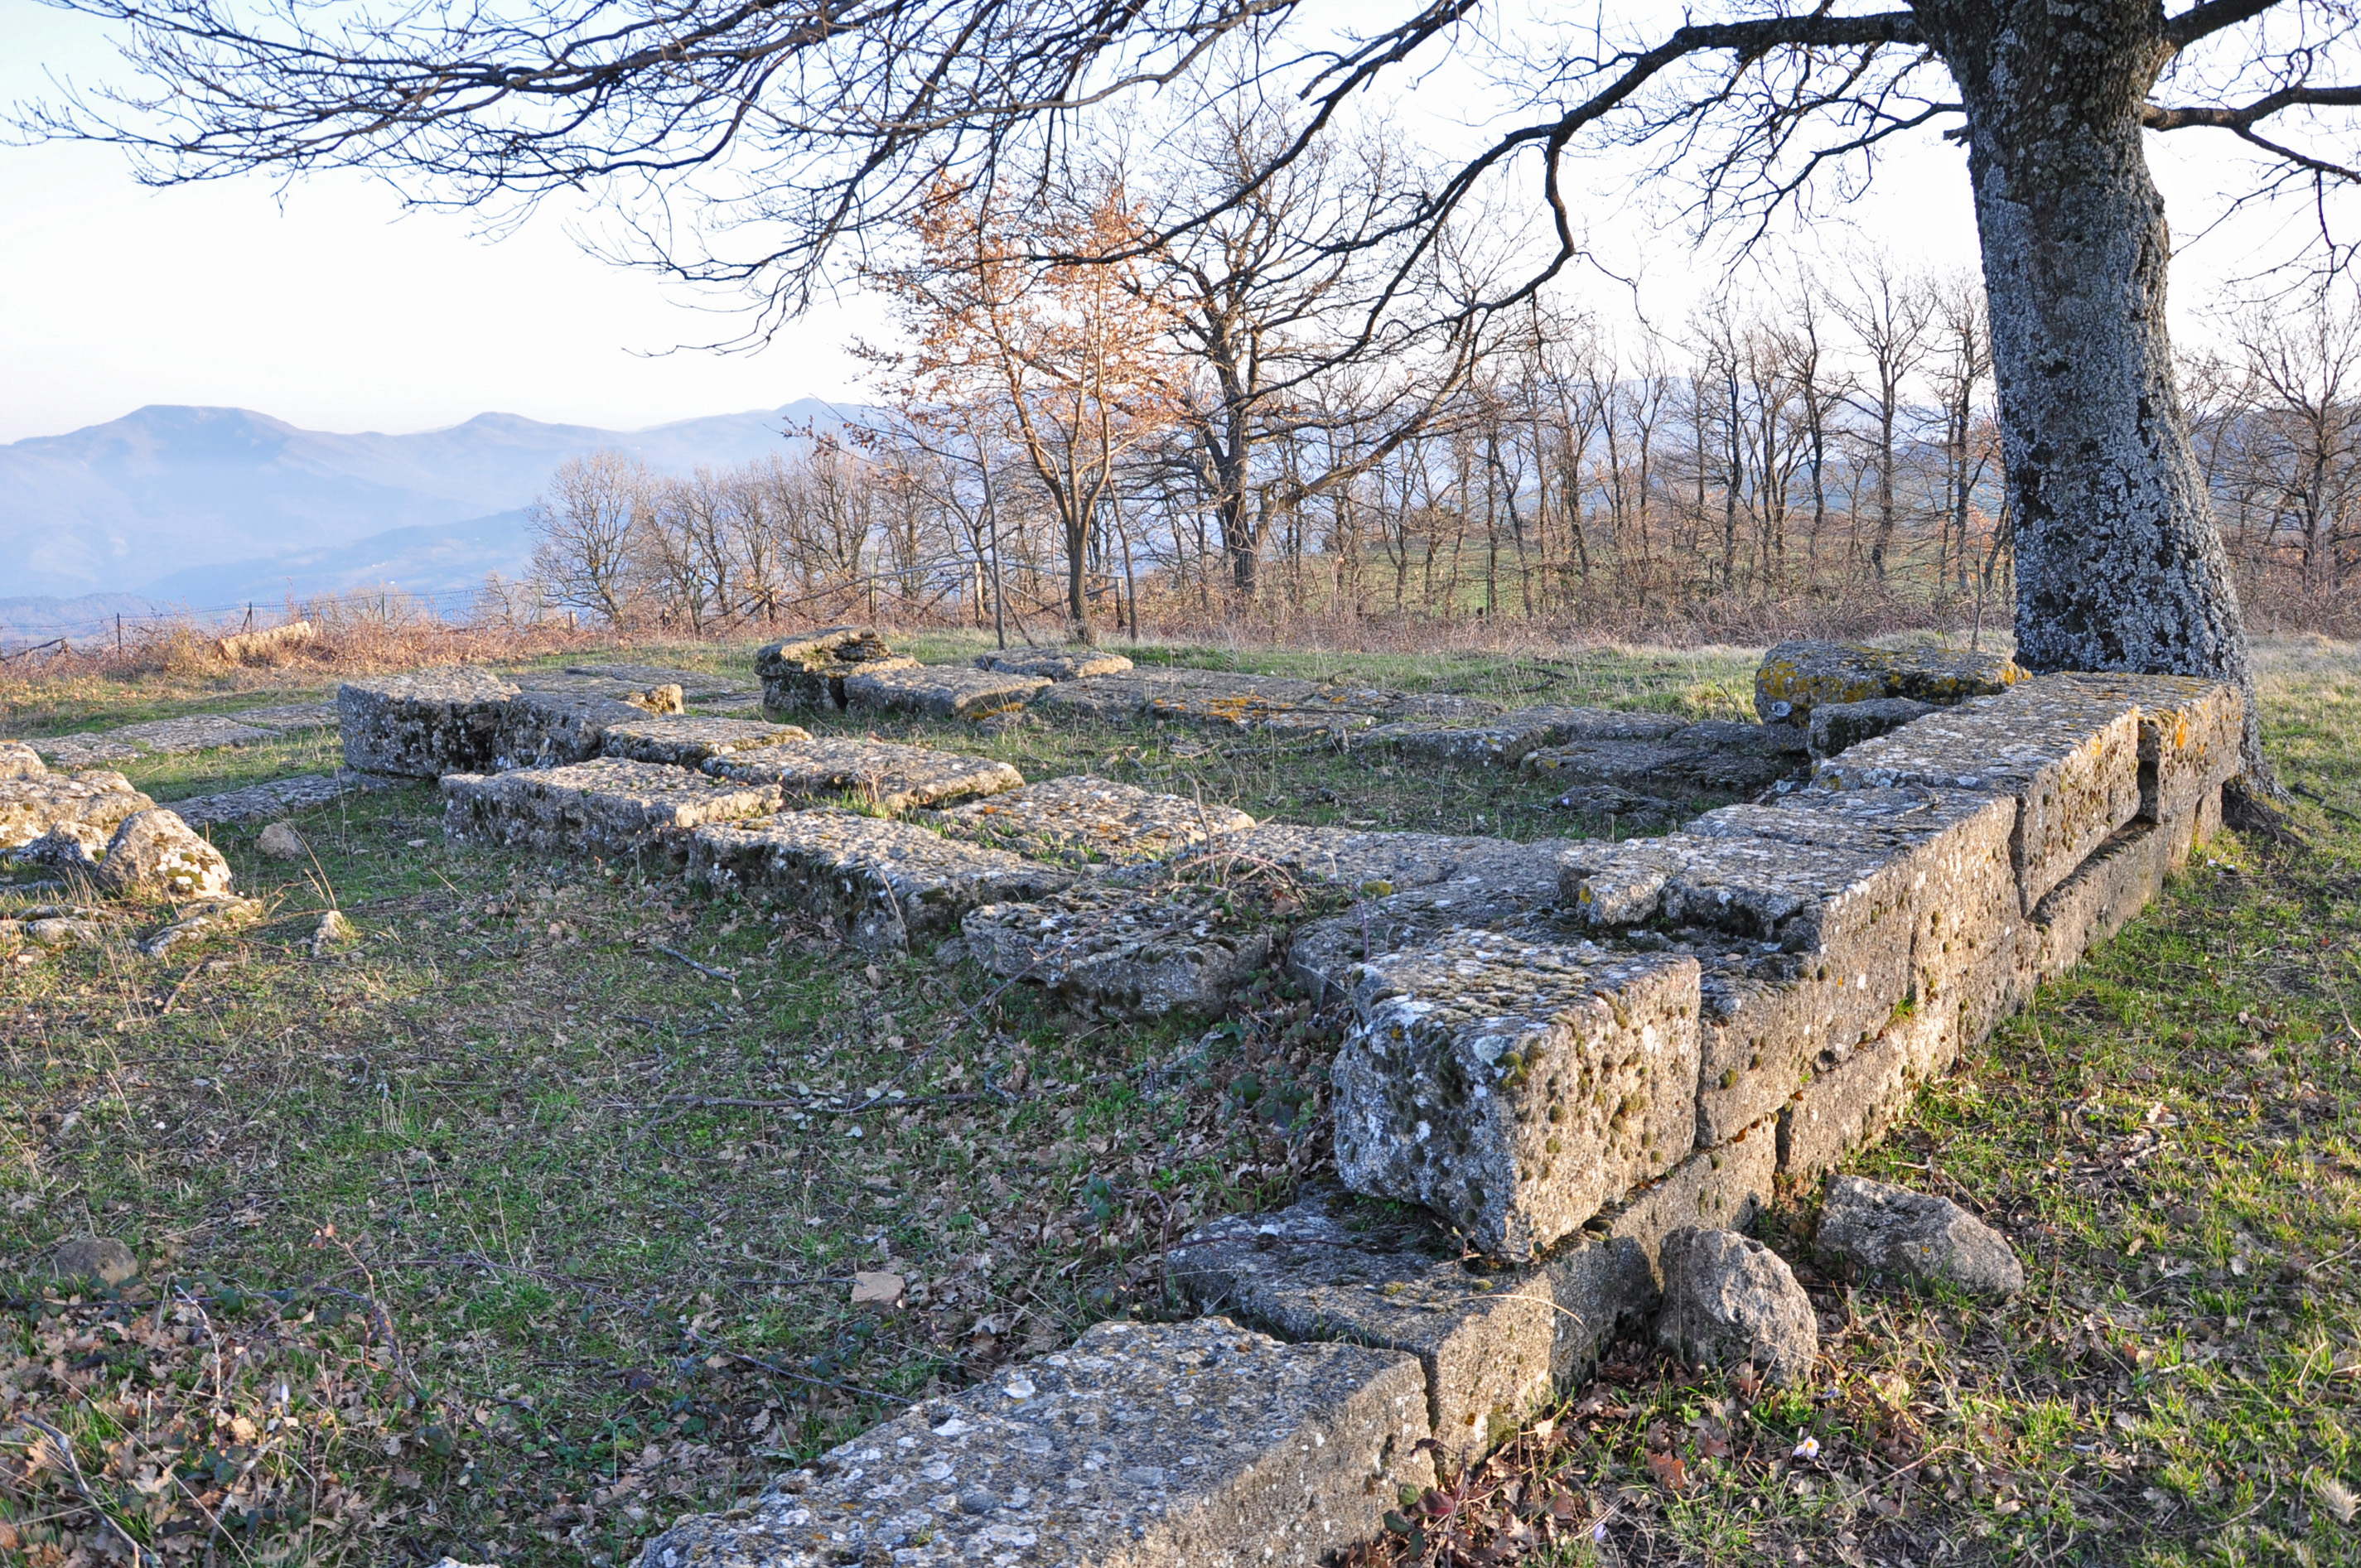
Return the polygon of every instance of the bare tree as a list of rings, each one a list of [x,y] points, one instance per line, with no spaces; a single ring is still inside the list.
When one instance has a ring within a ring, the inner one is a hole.
[[[644,565],[639,544],[653,481],[642,464],[620,453],[603,451],[563,464],[553,476],[547,494],[529,508],[529,525],[536,536],[534,570],[556,603],[592,612],[617,625],[629,624],[642,596]]]

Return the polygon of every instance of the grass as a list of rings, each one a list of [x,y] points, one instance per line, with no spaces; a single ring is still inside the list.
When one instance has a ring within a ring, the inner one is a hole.
[[[264,861],[249,829],[215,832],[265,922],[158,962],[115,942],[0,970],[0,1558],[47,1566],[129,1538],[167,1561],[620,1564],[674,1516],[719,1507],[907,1401],[1068,1340],[1104,1315],[1168,1312],[1159,1248],[1206,1215],[1281,1202],[1326,1157],[1322,1106],[1338,1020],[1270,984],[1219,1025],[1094,1025],[928,955],[878,961],[806,925],[633,866],[445,850],[433,791],[412,786],[302,817],[309,859]],[[2356,1559],[2336,1500],[2361,1487],[2351,1432],[2361,1356],[2355,933],[2356,824],[2306,804],[2303,845],[2218,843],[2155,911],[2004,1027],[1857,1168],[1955,1195],[2009,1231],[2034,1283],[2005,1310],[1807,1275],[1826,1326],[1825,1383],[1784,1394],[1681,1375],[1637,1343],[1466,1490],[1495,1527],[1560,1495],[1579,1526],[1543,1561],[1584,1561],[1594,1521],[1631,1561],[2237,1563]],[[1281,817],[1543,837],[1574,828],[1537,788],[1474,773],[1388,773],[1325,749],[1177,730],[1016,728],[997,737],[916,724],[879,731],[1006,757],[1032,778],[1086,768]],[[1739,651],[1420,660],[1220,651],[1238,665],[1562,700],[1733,715],[1752,661]],[[2275,650],[2265,680],[2273,744],[2290,777],[2345,810],[2361,811],[2361,659],[2326,646]],[[8,694],[10,731],[75,729],[258,699],[157,677],[71,699]],[[161,798],[321,763],[318,741],[126,767]],[[144,1273],[120,1288],[69,1293],[43,1273],[58,1239],[96,1233],[129,1242]],[[1806,1259],[1810,1196],[1791,1194],[1764,1234]],[[632,660],[742,669],[743,650],[638,650]],[[861,1273],[901,1276],[900,1307],[854,1306]],[[332,902],[359,937],[314,958],[310,938]],[[975,642],[913,639],[933,659]]]

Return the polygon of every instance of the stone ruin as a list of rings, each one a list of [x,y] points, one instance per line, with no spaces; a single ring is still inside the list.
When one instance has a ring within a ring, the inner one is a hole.
[[[1921,1085],[2142,908],[2219,823],[2223,784],[2239,771],[2243,701],[2235,687],[2169,676],[2023,674],[2004,659],[1794,642],[1773,649],[1757,677],[1757,725],[1417,696],[1213,672],[1129,669],[1094,655],[988,656],[975,669],[921,666],[859,628],[766,647],[757,660],[769,715],[876,707],[957,718],[1005,710],[1296,732],[1429,763],[1526,769],[1625,800],[1745,795],[1658,838],[1541,842],[1291,826],[1093,778],[1027,783],[1003,763],[921,747],[812,738],[793,727],[599,710],[559,726],[520,687],[467,671],[348,684],[339,699],[353,766],[440,779],[451,838],[684,863],[691,879],[807,910],[873,950],[931,942],[1112,1017],[1217,1011],[1256,971],[1279,962],[1351,1011],[1333,1074],[1338,1178],[1281,1213],[1214,1221],[1172,1249],[1173,1279],[1206,1316],[1180,1323],[1102,1323],[1068,1349],[921,1405],[778,1481],[748,1508],[680,1522],[646,1547],[643,1564],[1302,1563],[1376,1533],[1399,1488],[1486,1451],[1588,1370],[1618,1329],[1648,1320],[1686,1354],[1750,1360],[1774,1378],[1809,1365],[1814,1327],[1784,1261],[1738,1233],[1784,1182],[1809,1183],[1884,1132]],[[2004,1244],[1942,1201],[1854,1182],[1836,1229],[1870,1265],[2005,1293],[2023,1278]],[[1342,889],[1356,907],[1284,935],[1232,916],[1189,871],[1243,863]],[[1417,1234],[1373,1229],[1346,1191],[1416,1205],[1484,1261],[1471,1268]]]

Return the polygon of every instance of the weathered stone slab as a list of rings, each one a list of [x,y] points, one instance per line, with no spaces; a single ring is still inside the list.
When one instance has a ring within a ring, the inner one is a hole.
[[[1424,1382],[1418,1362],[1399,1353],[1340,1343],[1289,1345],[1217,1317],[1174,1324],[1104,1322],[1085,1332],[1071,1350],[998,1370],[969,1391],[932,1399],[831,1451],[811,1469],[784,1477],[746,1509],[683,1520],[645,1547],[640,1568],[816,1568],[872,1562],[899,1568],[1033,1564],[1081,1568],[1313,1568],[1339,1550],[1377,1536],[1401,1487],[1432,1485]]]
[[[1250,871],[1258,870],[1336,885],[1374,896],[1448,881],[1479,878],[1501,883],[1552,874],[1568,840],[1546,839],[1525,843],[1478,836],[1457,836],[1268,823],[1235,833],[1223,833],[1209,840],[1193,859]]]
[[[939,813],[929,824],[953,835],[1039,859],[1089,862],[1136,863],[1164,859],[1217,835],[1254,828],[1255,819],[1235,808],[1084,775],[1071,775],[1038,783]]]
[[[755,667],[763,684],[764,708],[774,711],[842,710],[846,703],[845,680],[851,674],[865,671],[917,667],[917,661],[895,654],[872,628],[838,627],[767,645],[757,652]]]
[[[733,756],[780,744],[808,742],[813,737],[801,727],[726,717],[637,715],[605,726],[603,747],[605,754],[635,761],[696,768],[713,758]]]
[[[1705,719],[1685,726],[1664,737],[1666,745],[1730,754],[1787,759],[1798,764],[1809,754],[1808,736],[1792,725],[1751,723],[1721,719]]]
[[[1519,765],[1526,772],[1575,784],[1605,784],[1655,795],[1751,795],[1802,772],[1799,765],[1784,755],[1741,751],[1726,752],[1662,741],[1586,741],[1533,751]]]
[[[1821,1069],[1780,1113],[1777,1137],[1780,1172],[1801,1180],[1831,1168],[1851,1152],[1878,1141],[1907,1107],[1918,1085],[1950,1060],[1958,1047],[1954,1019],[1938,1010],[1899,1018],[1880,1036]]]
[[[1638,1248],[1652,1270],[1659,1269],[1663,1238],[1683,1225],[1741,1231],[1772,1201],[1777,1167],[1776,1120],[1768,1118],[1714,1146],[1697,1150],[1664,1176],[1590,1221],[1587,1229]]]
[[[236,717],[197,716],[155,720],[126,726],[111,732],[114,738],[161,754],[179,754],[270,741],[278,738],[272,730],[239,721]]]
[[[1066,682],[1120,674],[1133,670],[1133,662],[1126,656],[1090,649],[1062,650],[1029,648],[999,651],[978,655],[973,662],[977,669],[1038,677],[1054,682]]]
[[[1429,1420],[1449,1456],[1460,1463],[1488,1451],[1521,1429],[1522,1420],[1587,1373],[1620,1323],[1649,1310],[1655,1288],[1647,1260],[1634,1243],[1578,1239],[1532,1270],[1477,1273],[1417,1244],[1437,1238],[1352,1228],[1346,1196],[1331,1189],[1313,1191],[1286,1210],[1259,1216],[1229,1216],[1204,1226],[1171,1250],[1171,1278],[1203,1311],[1229,1316],[1291,1342],[1336,1341],[1408,1353],[1418,1358],[1425,1376]]]
[[[902,667],[868,666],[843,680],[845,707],[855,711],[909,712],[942,719],[972,718],[1022,706],[1033,694],[1049,685],[1048,678],[958,666],[912,665]]]
[[[241,710],[227,716],[238,722],[260,727],[282,735],[315,732],[336,729],[340,720],[336,705],[331,702],[281,705]]]
[[[1936,706],[1905,697],[1887,697],[1850,703],[1824,704],[1812,709],[1809,718],[1809,751],[1815,758],[1835,757],[1853,745],[1891,731],[1937,710]]]
[[[1667,1236],[1664,1245],[1664,1305],[1654,1326],[1658,1342],[1687,1365],[1752,1365],[1767,1381],[1793,1385],[1808,1380],[1818,1353],[1817,1319],[1810,1299],[1795,1280],[1788,1265],[1762,1243],[1716,1227],[1683,1227]]]
[[[607,696],[577,693],[526,691],[510,700],[498,718],[492,763],[497,771],[560,767],[588,761],[602,754],[607,729],[613,724],[633,722],[649,717],[641,707]]]
[[[62,737],[38,739],[28,743],[52,767],[68,771],[85,769],[103,763],[132,761],[143,754],[142,748],[102,732],[82,732]]]
[[[1686,721],[1671,715],[1621,712],[1584,707],[1540,707],[1509,711],[1491,722],[1438,724],[1432,721],[1405,721],[1383,725],[1356,737],[1356,747],[1386,748],[1405,758],[1469,766],[1515,766],[1534,751],[1575,741],[1657,741],[1685,728]]]
[[[2213,791],[2243,771],[2245,699],[2236,685],[2187,676],[2112,674],[2063,675],[2056,678],[2102,699],[2128,700],[2139,707],[2140,816],[2150,822],[2170,821],[2193,813],[2208,791]]]
[[[1572,1233],[1601,1208],[1669,1168],[1693,1145],[1697,1043],[1697,962],[1682,955],[1616,953],[1591,946],[1543,946],[1479,931],[1455,930],[1419,949],[1367,959],[1354,982],[1355,1023],[1334,1062],[1334,1139],[1340,1175],[1356,1191],[1423,1203],[1450,1219],[1487,1255],[1521,1262]]]
[[[567,673],[609,680],[642,691],[666,685],[676,685],[686,699],[696,700],[726,697],[741,694],[748,685],[743,677],[714,673],[632,663],[587,664],[567,666]]]
[[[1206,727],[1242,729],[1316,729],[1341,735],[1381,724],[1412,720],[1472,722],[1500,711],[1497,702],[1443,694],[1410,694],[1290,678],[1158,665],[1082,681],[1061,682],[1034,697],[1030,710],[1051,716],[1118,723],[1150,718]]]
[[[1919,785],[2013,796],[2019,817],[2011,849],[2017,873],[2021,910],[2026,912],[2140,809],[2139,707],[2126,696],[2082,686],[2072,677],[2044,676],[2022,680],[2002,696],[1981,697],[1861,743],[1817,765],[1815,782],[1835,790]]]
[[[2193,811],[2173,823],[2136,821],[2121,830],[2037,905],[2028,923],[2038,949],[2038,978],[2047,981],[2070,970],[2091,948],[2109,940],[2162,893],[2169,876],[2185,865],[2197,814]]]
[[[156,805],[148,796],[134,790],[121,773],[93,770],[80,774],[48,773],[35,777],[0,780],[0,849],[13,849],[42,838],[60,823],[73,823],[109,832],[126,818]]]
[[[993,904],[972,910],[960,923],[970,954],[996,975],[1024,979],[1080,1007],[1117,1018],[1153,1019],[1174,1014],[1213,1015],[1268,962],[1274,938],[1272,929],[1232,910],[1218,890],[1185,884],[1153,889],[1085,883],[1037,903]]]
[[[783,815],[756,823],[705,828],[695,836],[690,872],[692,879],[792,905],[829,920],[858,946],[873,950],[905,950],[917,940],[950,935],[969,911],[986,905],[1032,903],[1071,884],[1076,873],[998,850],[951,839],[912,824],[829,808]]]
[[[1837,1176],[1829,1179],[1815,1245],[1824,1257],[1855,1266],[1870,1274],[1947,1284],[1986,1298],[2004,1299],[2021,1293],[2026,1282],[2023,1266],[2005,1240],[1991,1227],[1948,1199],[1855,1177]]]
[[[350,794],[377,792],[410,782],[385,775],[359,774],[345,769],[335,774],[302,774],[247,786],[241,789],[170,802],[170,808],[192,827],[268,822],[295,812],[329,805]]]
[[[340,685],[337,700],[346,765],[361,772],[434,778],[452,772],[486,772],[494,769],[500,723],[509,702],[519,695],[519,687],[485,671],[463,666],[352,681]]]
[[[826,738],[714,757],[700,766],[716,777],[776,785],[790,802],[851,795],[881,811],[897,813],[926,806],[995,795],[1024,786],[1025,780],[1012,765],[989,759],[891,743],[845,739]]]
[[[0,781],[41,777],[48,773],[47,767],[33,746],[23,741],[0,741]]]
[[[2004,691],[2026,675],[2007,656],[1999,653],[1958,652],[1928,647],[1891,650],[1838,642],[1801,641],[1779,643],[1768,651],[1756,676],[1755,707],[1763,721],[1807,726],[1810,713],[1820,706],[1902,696],[1942,707]]]
[[[691,835],[701,827],[777,811],[780,797],[773,787],[719,781],[688,770],[609,758],[598,758],[557,768],[522,770],[489,776],[448,773],[442,782],[445,835],[456,842],[524,847],[542,851],[623,855],[648,852],[680,861],[687,858]]]

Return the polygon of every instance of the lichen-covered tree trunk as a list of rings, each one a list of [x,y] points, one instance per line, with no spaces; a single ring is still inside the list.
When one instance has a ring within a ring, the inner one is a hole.
[[[1932,0],[1917,9],[1963,93],[2015,534],[2018,660],[2029,668],[2135,671],[2209,676],[2238,683],[2249,696],[2248,770],[2266,790],[2246,639],[2235,592],[2178,397],[2165,313],[2169,240],[2163,206],[2146,167],[2141,105],[2170,51],[2154,0],[2102,0],[2068,7],[2039,0]]]

